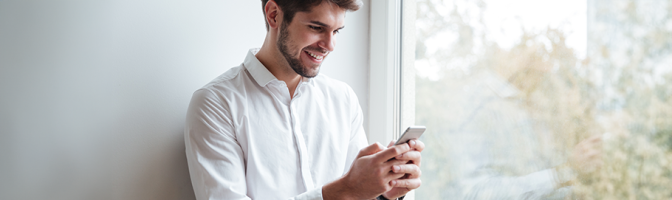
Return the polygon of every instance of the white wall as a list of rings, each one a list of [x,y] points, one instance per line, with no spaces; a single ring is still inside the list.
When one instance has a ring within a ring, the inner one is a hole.
[[[184,116],[192,92],[226,70],[242,62],[249,48],[261,46],[265,33],[260,1],[99,0],[95,1],[49,0],[0,0],[0,199],[162,199],[194,199],[188,174],[183,141]],[[324,64],[322,72],[350,84],[358,95],[363,109],[368,117],[368,1],[363,9],[346,17],[346,28],[339,37],[337,49]]]

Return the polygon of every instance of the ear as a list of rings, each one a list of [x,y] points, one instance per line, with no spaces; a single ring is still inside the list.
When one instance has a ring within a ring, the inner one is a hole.
[[[265,9],[266,16],[265,14],[265,20],[266,20],[270,28],[271,29],[275,29],[279,27],[281,20],[282,12],[277,4],[274,0],[269,0],[266,4],[264,9]]]

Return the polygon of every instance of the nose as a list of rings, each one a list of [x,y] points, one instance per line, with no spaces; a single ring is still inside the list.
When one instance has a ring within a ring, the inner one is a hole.
[[[321,48],[325,49],[330,52],[334,51],[335,45],[335,35],[332,33],[325,33],[322,37],[320,42],[318,44]]]

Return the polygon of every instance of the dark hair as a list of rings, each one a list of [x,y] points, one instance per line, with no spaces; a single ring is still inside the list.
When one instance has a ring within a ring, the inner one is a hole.
[[[284,13],[283,16],[285,23],[289,24],[297,12],[307,12],[315,6],[320,5],[323,1],[327,1],[336,5],[341,8],[346,9],[350,11],[355,11],[359,9],[362,4],[362,0],[275,0],[276,3]],[[261,0],[262,4],[262,11],[265,19],[265,5],[270,0]],[[265,20],[267,30],[269,29],[268,22]]]

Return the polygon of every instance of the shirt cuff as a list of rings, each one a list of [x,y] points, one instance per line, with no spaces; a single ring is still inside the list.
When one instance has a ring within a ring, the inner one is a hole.
[[[528,185],[526,186],[529,188],[535,188],[535,190],[543,191],[543,193],[549,193],[556,189],[557,184],[555,180],[553,179],[555,178],[554,173],[554,169],[547,169],[527,175],[525,181]]]
[[[392,199],[388,199],[382,195],[380,195],[375,199],[378,200],[392,200]],[[403,200],[405,197],[405,195],[398,198],[396,198],[393,200]]]
[[[554,175],[557,185],[556,187],[559,188],[569,186],[573,184],[577,177],[577,173],[568,166],[566,165],[562,165],[555,167]]]
[[[322,191],[322,187],[318,187],[313,189],[299,195],[294,198],[291,199],[293,200],[323,200]]]

